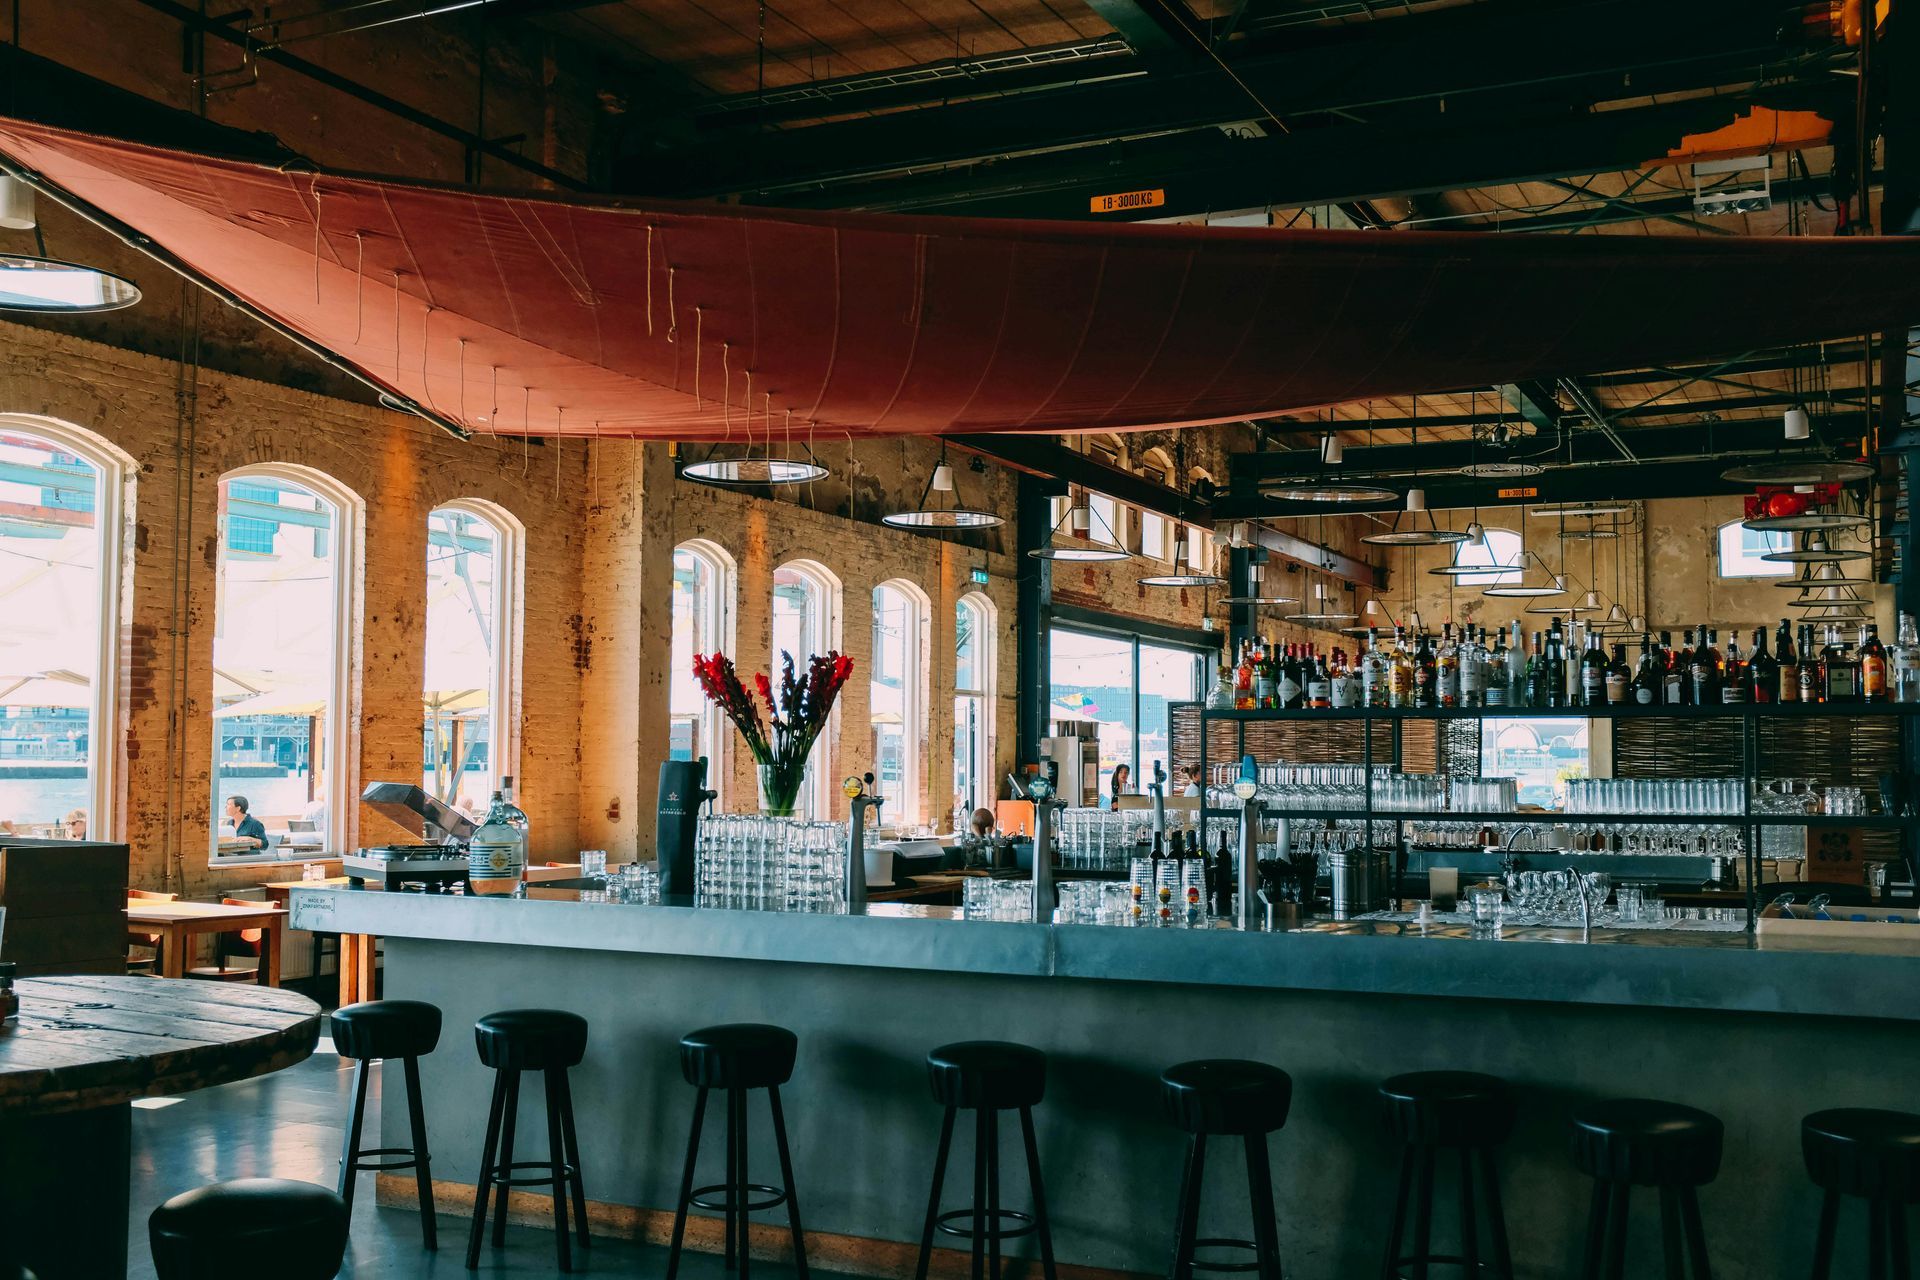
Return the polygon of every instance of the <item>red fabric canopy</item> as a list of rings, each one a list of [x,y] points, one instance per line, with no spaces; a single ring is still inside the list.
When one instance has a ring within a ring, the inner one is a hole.
[[[1503,236],[1483,233],[1308,232],[1185,226],[1071,224],[786,211],[711,204],[629,203],[469,191],[261,167],[0,119],[0,153],[142,232],[212,279],[392,390],[476,431],[627,435],[695,440],[773,435],[1116,430],[1233,420],[1375,397],[1709,357],[1920,322],[1920,239],[1794,239]]]

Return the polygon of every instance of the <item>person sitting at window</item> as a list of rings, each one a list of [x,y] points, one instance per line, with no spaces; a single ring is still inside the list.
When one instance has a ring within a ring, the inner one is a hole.
[[[1126,764],[1118,764],[1111,774],[1111,800],[1108,808],[1117,811],[1120,807],[1120,797],[1128,792],[1130,785],[1130,766]]]
[[[64,820],[69,839],[85,841],[88,837],[88,818],[86,810],[82,808],[76,808],[68,813]]]
[[[256,849],[264,849],[267,844],[266,831],[262,822],[249,814],[249,800],[243,795],[234,795],[227,800],[225,811],[227,819],[233,824],[236,838]]]

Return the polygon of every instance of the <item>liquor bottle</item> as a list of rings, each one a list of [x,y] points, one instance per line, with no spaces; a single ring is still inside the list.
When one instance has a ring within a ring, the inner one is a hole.
[[[1800,696],[1800,663],[1793,644],[1789,620],[1782,618],[1776,634],[1775,657],[1777,665],[1777,701],[1781,703],[1798,703]]]
[[[1631,683],[1630,700],[1637,705],[1654,705],[1660,703],[1665,695],[1666,676],[1665,665],[1657,653],[1651,634],[1642,634],[1642,652]]]
[[[1526,666],[1526,695],[1524,705],[1536,707],[1550,706],[1549,691],[1550,678],[1544,653],[1542,632],[1535,631],[1531,638],[1531,650]]]
[[[1286,655],[1279,682],[1280,705],[1289,709],[1300,709],[1306,705],[1306,692],[1307,670],[1303,661],[1305,645],[1287,645]]]
[[[1555,619],[1549,630],[1545,647],[1547,688],[1546,693],[1548,706],[1557,707],[1566,705],[1569,682],[1569,665],[1564,635],[1559,620]]]
[[[1359,683],[1355,665],[1349,662],[1342,647],[1335,646],[1329,666],[1330,684],[1329,692],[1330,706],[1335,709],[1346,709],[1358,705]]]
[[[1220,833],[1212,877],[1213,899],[1213,914],[1220,919],[1231,919],[1233,915],[1234,880],[1235,875],[1233,857],[1229,844],[1228,828],[1223,824]]]
[[[1586,637],[1586,646],[1580,660],[1579,701],[1576,705],[1592,707],[1606,705],[1608,700],[1607,691],[1608,660],[1602,649],[1599,635],[1589,633]]]
[[[1454,640],[1453,624],[1449,621],[1443,624],[1443,634],[1441,643],[1435,654],[1435,694],[1437,705],[1444,707],[1454,707],[1460,704],[1460,648]]]
[[[1462,645],[1459,667],[1459,705],[1474,708],[1484,707],[1487,703],[1488,673],[1489,658],[1485,643],[1485,631],[1482,627],[1477,638],[1470,633]]]
[[[1890,655],[1891,678],[1894,700],[1900,703],[1920,703],[1920,634],[1912,615],[1902,614],[1899,619],[1896,644]]]
[[[1241,710],[1255,709],[1258,705],[1254,689],[1254,676],[1250,643],[1243,639],[1235,669],[1235,708]]]
[[[1511,640],[1509,646],[1508,668],[1509,682],[1507,705],[1515,707],[1527,705],[1527,672],[1526,653],[1522,638],[1521,623],[1516,619],[1511,624]]]
[[[1489,707],[1502,707],[1508,705],[1508,695],[1511,678],[1509,670],[1510,654],[1507,646],[1505,630],[1498,630],[1495,634],[1493,650],[1486,657],[1484,669],[1484,700],[1482,705]],[[1481,637],[1483,648],[1485,642],[1484,629]]]
[[[512,894],[518,886],[526,865],[526,816],[510,803],[510,779],[502,778],[502,789],[494,791],[489,808],[481,825],[468,840],[468,883],[471,892],[482,895],[500,896]]]
[[[1755,627],[1753,635],[1754,650],[1749,663],[1749,699],[1756,704],[1771,704],[1777,701],[1781,688],[1781,680],[1778,660],[1767,651],[1767,633],[1765,627]]]
[[[1695,637],[1693,629],[1689,628],[1683,632],[1683,645],[1674,660],[1673,670],[1677,678],[1678,697],[1669,700],[1678,705],[1689,705],[1693,702],[1692,669]],[[1670,687],[1676,682],[1670,680]]]
[[[1332,699],[1331,683],[1332,677],[1326,657],[1316,654],[1311,657],[1312,669],[1306,680],[1306,701],[1309,706],[1318,709],[1326,709],[1330,707]]]
[[[1610,705],[1624,704],[1630,701],[1629,691],[1632,681],[1633,672],[1627,661],[1625,643],[1615,643],[1612,647],[1612,659],[1608,667],[1606,677],[1606,702]]]
[[[1419,635],[1417,646],[1412,658],[1414,687],[1413,702],[1414,707],[1431,708],[1437,706],[1436,656],[1430,633],[1423,630]]]
[[[1391,705],[1396,708],[1407,708],[1414,706],[1415,675],[1413,658],[1407,648],[1403,626],[1396,626],[1393,649],[1389,657],[1391,677]]]
[[[1587,651],[1589,631],[1586,625],[1575,618],[1570,617],[1563,638],[1563,653],[1565,657],[1565,684],[1563,705],[1570,706],[1583,704],[1582,687],[1584,676],[1584,659]],[[1604,686],[1600,701],[1604,703]]]
[[[1859,700],[1858,664],[1849,646],[1843,640],[1838,626],[1828,626],[1823,656],[1825,700],[1829,702],[1849,702]]]
[[[1699,642],[1694,650],[1690,666],[1693,704],[1705,706],[1719,704],[1722,678],[1722,658],[1717,646],[1717,631],[1702,627],[1698,628]]]
[[[1812,624],[1801,624],[1799,638],[1798,701],[1802,703],[1817,703],[1825,700],[1825,675],[1823,667],[1823,656],[1814,643],[1814,633]]]
[[[1750,676],[1747,662],[1738,650],[1737,631],[1730,630],[1720,688],[1720,701],[1724,704],[1739,704],[1748,701],[1748,680]]]
[[[1279,705],[1276,696],[1277,671],[1270,639],[1262,637],[1259,643],[1259,652],[1254,668],[1254,694],[1256,705],[1263,709],[1270,709]]]
[[[1387,707],[1391,700],[1391,676],[1385,653],[1381,646],[1377,628],[1369,627],[1366,638],[1366,646],[1359,656],[1363,704],[1368,707]]]
[[[1858,650],[1860,695],[1866,702],[1889,702],[1891,698],[1887,653],[1878,635],[1876,624],[1866,623],[1862,629]]]

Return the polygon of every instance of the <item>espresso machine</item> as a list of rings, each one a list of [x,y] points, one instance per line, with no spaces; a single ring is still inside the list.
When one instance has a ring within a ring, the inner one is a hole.
[[[655,840],[662,899],[694,896],[696,889],[699,808],[717,795],[704,784],[709,760],[702,757],[691,761],[667,760],[660,765]]]

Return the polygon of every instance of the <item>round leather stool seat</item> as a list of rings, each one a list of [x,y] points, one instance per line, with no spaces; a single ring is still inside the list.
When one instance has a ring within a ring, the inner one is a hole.
[[[377,1000],[344,1006],[333,1013],[330,1020],[331,1036],[339,1056],[358,1060],[418,1057],[428,1055],[436,1048],[442,1025],[442,1015],[438,1007],[425,1002],[402,1000]]]
[[[1399,1075],[1386,1080],[1378,1090],[1386,1105],[1390,1131],[1403,1144],[1477,1148],[1500,1146],[1511,1136],[1517,1110],[1511,1088],[1500,1078],[1478,1073],[1457,1071],[1426,1071]]]
[[[265,1273],[289,1280],[330,1280],[338,1274],[347,1245],[349,1213],[342,1199],[331,1190],[308,1183],[276,1179],[245,1179],[200,1187],[167,1200],[150,1215],[148,1231],[158,1280],[253,1280]]]
[[[729,1024],[700,1029],[683,1036],[680,1042],[680,1060],[684,1078],[690,1084],[702,1088],[736,1089],[770,1088],[784,1084],[791,1078],[797,1054],[797,1036],[787,1029],[767,1024]]]
[[[974,1041],[949,1044],[935,1049],[927,1057],[929,1080],[935,1100],[944,1106],[966,1109],[1002,1110],[1038,1106],[1045,1093],[1047,1056],[1041,1051],[1018,1043],[997,1041]]]
[[[1835,1109],[1815,1113],[1802,1120],[1802,1144],[1805,1163],[1810,1179],[1823,1189],[1870,1200],[1920,1203],[1920,1115],[1874,1109]]]
[[[1278,1068],[1254,1061],[1220,1059],[1188,1061],[1169,1068],[1161,1075],[1161,1094],[1168,1120],[1190,1134],[1253,1135],[1273,1132],[1284,1126],[1290,1107],[1292,1084],[1290,1076]]]
[[[1720,1120],[1707,1112],[1679,1104],[1649,1099],[1618,1099],[1589,1104],[1572,1114],[1572,1158],[1577,1170],[1598,1180],[1647,1186],[1696,1187],[1712,1182],[1720,1167],[1724,1129]]]
[[[584,1018],[565,1011],[537,1009],[499,1011],[480,1018],[475,1025],[476,1044],[482,1065],[498,1070],[542,1071],[571,1068],[583,1061],[589,1026]]]

